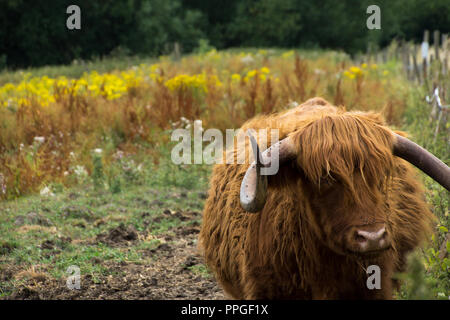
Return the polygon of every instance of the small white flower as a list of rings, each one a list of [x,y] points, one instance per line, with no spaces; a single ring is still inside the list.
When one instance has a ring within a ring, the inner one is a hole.
[[[93,150],[95,152],[93,153],[102,154],[102,150],[103,151],[101,148],[97,148]]]
[[[64,171],[64,176],[68,176],[69,174],[69,172],[68,171]]]
[[[40,143],[46,142],[45,141],[45,137],[36,136],[35,138],[34,136],[34,141]]]
[[[74,152],[70,152],[69,155],[70,157],[75,158],[75,153]]]
[[[316,75],[320,75],[325,73],[325,71],[321,69],[316,68],[315,70],[314,68],[314,72]]]
[[[88,173],[84,166],[78,165],[75,167],[74,174],[75,172],[76,176],[81,177],[87,177],[88,175]]]
[[[1,193],[6,194],[6,183],[4,175],[1,172],[0,175],[0,189]]]
[[[245,64],[249,64],[253,62],[254,62],[254,58],[249,54],[247,55],[242,58],[241,57],[241,62]]]
[[[41,189],[40,194],[42,196],[54,196],[54,195],[49,187],[45,186],[47,187],[43,187],[45,188]]]
[[[119,160],[123,158],[124,156],[124,152],[120,150],[118,150],[113,156],[113,157],[115,160]]]

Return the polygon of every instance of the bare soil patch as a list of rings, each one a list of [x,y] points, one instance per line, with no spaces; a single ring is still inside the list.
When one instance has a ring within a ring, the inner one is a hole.
[[[212,275],[200,270],[204,270],[203,259],[198,250],[196,241],[199,231],[199,224],[196,220],[187,226],[178,226],[168,231],[167,235],[159,235],[163,239],[168,239],[154,248],[145,251],[144,256],[151,258],[149,263],[104,261],[97,259],[94,263],[102,264],[108,271],[109,275],[101,275],[94,279],[89,275],[81,275],[81,289],[71,289],[67,287],[66,278],[56,279],[45,272],[25,272],[16,266],[10,265],[3,265],[0,269],[0,280],[19,279],[23,282],[15,286],[12,294],[5,298],[10,299],[224,299],[223,291],[217,284]],[[137,243],[143,237],[134,228],[122,225],[99,235],[92,242],[101,242],[109,246],[125,248]],[[198,213],[186,212],[169,212],[182,220],[197,219]],[[47,241],[40,244],[44,248],[52,248],[57,247],[54,243]],[[58,250],[64,250],[58,246]]]

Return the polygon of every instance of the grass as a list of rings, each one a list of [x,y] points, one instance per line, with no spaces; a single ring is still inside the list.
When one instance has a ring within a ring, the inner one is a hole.
[[[450,295],[450,218],[449,214],[450,200],[448,192],[428,176],[421,174],[426,190],[426,198],[438,220],[435,232],[428,247],[419,249],[410,256],[408,273],[398,275],[399,279],[403,280],[403,285],[398,297],[405,299],[449,299]],[[408,107],[405,111],[403,129],[408,132],[413,140],[441,159],[445,163],[450,163],[450,146],[448,143],[449,125],[444,123],[440,133],[435,137],[436,122],[430,119],[430,109],[423,101],[424,92],[422,87],[411,92],[408,101]]]
[[[210,271],[205,265],[201,264],[199,265],[195,265],[187,268],[190,270],[194,273],[194,274],[203,276],[204,277],[210,277],[212,276]]]
[[[204,199],[206,169],[193,171],[197,183],[189,184],[189,188],[179,186],[159,171],[156,174],[151,166],[142,170],[138,179],[128,182],[123,191],[114,193],[105,190],[97,191],[91,182],[44,197],[35,195],[0,203],[0,238],[0,269],[19,265],[21,272],[16,272],[16,276],[0,284],[0,296],[8,296],[12,290],[26,279],[44,275],[59,279],[67,277],[67,268],[72,265],[78,266],[82,275],[91,275],[94,282],[98,281],[99,277],[114,273],[105,266],[108,262],[144,264],[153,258],[149,253],[163,241],[160,237],[167,236],[174,227],[189,226],[194,221],[183,221],[175,215],[162,213],[167,210],[171,212],[184,211],[201,211]],[[134,228],[141,240],[125,246],[113,246],[103,242],[100,236],[121,225]],[[42,218],[35,224],[26,220],[25,224],[19,224],[20,217],[27,217],[31,212],[35,212]],[[172,178],[188,175],[184,172],[177,172],[177,165],[169,169]],[[201,270],[205,267],[195,266]],[[194,274],[199,273],[193,269]]]

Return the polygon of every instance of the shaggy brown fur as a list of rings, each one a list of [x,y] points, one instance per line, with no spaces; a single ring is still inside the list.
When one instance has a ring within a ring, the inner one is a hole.
[[[206,261],[227,293],[238,299],[390,299],[395,284],[391,278],[394,272],[402,271],[405,266],[405,255],[429,236],[434,218],[424,199],[424,192],[411,165],[403,160],[392,155],[393,137],[380,115],[375,113],[349,112],[331,105],[321,98],[314,98],[295,108],[281,113],[254,118],[246,123],[242,129],[278,128],[282,139],[289,135],[293,136],[297,149],[297,160],[281,167],[276,175],[270,176],[267,201],[262,211],[255,214],[244,212],[239,203],[240,185],[249,164],[215,165],[211,179],[209,194],[203,213],[203,221],[199,239]],[[386,224],[392,238],[392,248],[374,256],[360,256],[346,252],[344,231],[351,226],[360,226],[378,222]],[[367,277],[366,268],[373,263],[381,267],[381,290],[369,290],[366,285]]]

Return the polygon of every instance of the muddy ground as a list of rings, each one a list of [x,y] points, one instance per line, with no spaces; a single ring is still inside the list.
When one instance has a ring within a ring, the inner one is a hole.
[[[192,271],[192,266],[202,266],[203,260],[198,251],[196,240],[199,232],[199,223],[188,226],[178,226],[172,229],[169,235],[165,236],[166,242],[160,244],[146,253],[151,257],[151,262],[144,264],[129,262],[97,261],[107,268],[110,274],[105,276],[100,275],[94,282],[91,275],[81,275],[80,289],[69,289],[66,283],[67,279],[54,279],[44,272],[28,272],[27,276],[23,278],[23,282],[15,287],[12,294],[3,298],[10,299],[225,299],[224,294],[212,275],[208,273],[201,274]],[[90,241],[104,243],[110,246],[118,246],[126,248],[146,235],[139,234],[132,228],[121,225],[97,237]],[[17,278],[17,274],[21,272],[18,266],[8,265],[0,269],[0,281]],[[58,250],[53,243],[48,241],[41,244],[42,248]],[[184,219],[199,218],[179,213]]]

